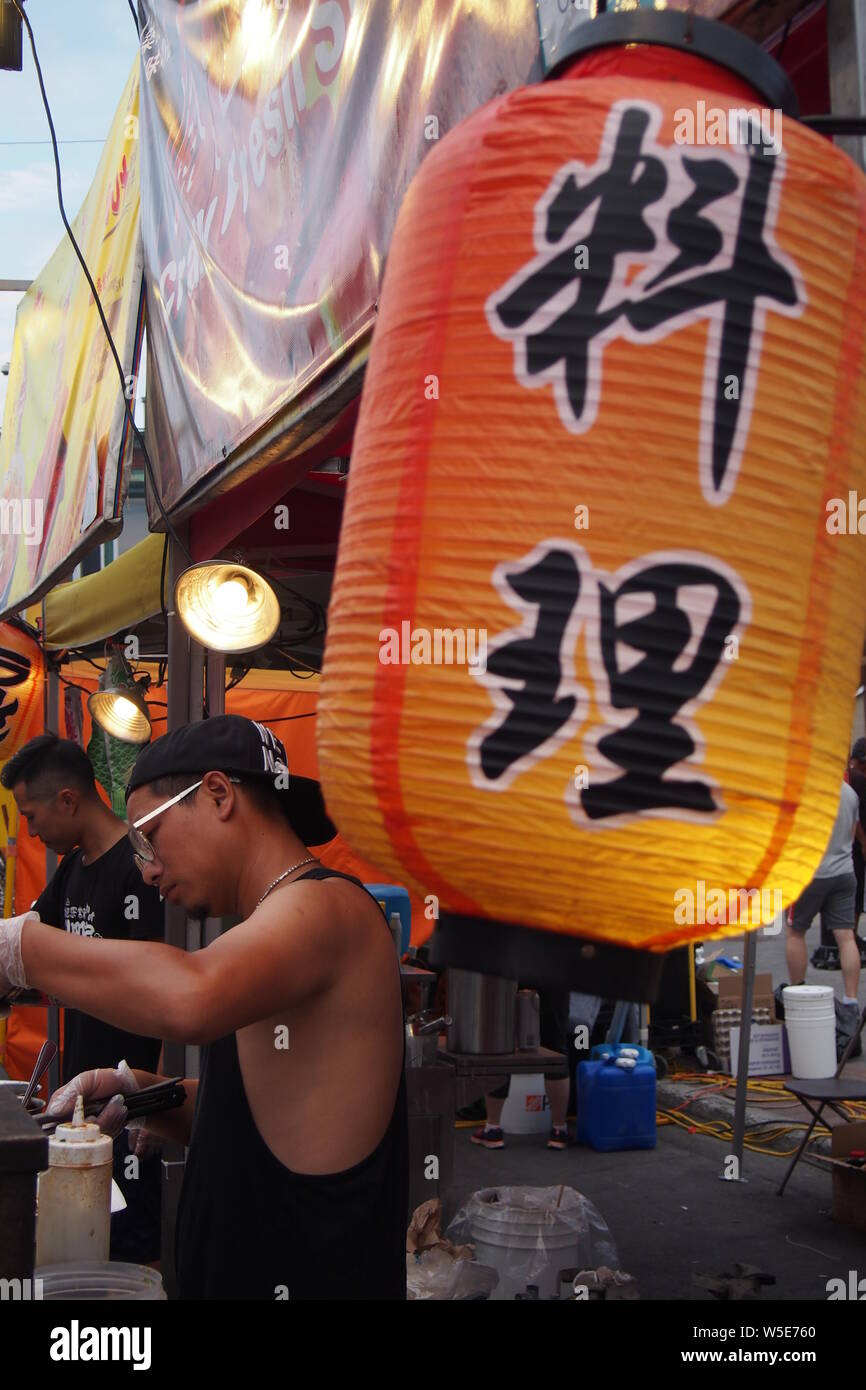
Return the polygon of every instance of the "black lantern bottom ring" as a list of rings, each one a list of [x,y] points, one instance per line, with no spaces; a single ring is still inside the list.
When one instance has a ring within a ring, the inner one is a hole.
[[[620,1001],[653,1003],[658,996],[666,954],[615,945],[498,920],[442,912],[429,944],[429,962],[435,969],[456,968],[518,980],[523,986],[574,990]]]

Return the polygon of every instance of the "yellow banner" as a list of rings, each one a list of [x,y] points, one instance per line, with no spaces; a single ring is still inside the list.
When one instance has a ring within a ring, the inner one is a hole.
[[[40,597],[59,579],[67,576],[84,554],[119,530],[126,483],[124,467],[130,442],[121,386],[92,294],[69,239],[65,237],[31,286],[18,308],[0,446],[0,619]],[[72,228],[95,284],[124,369],[127,395],[133,401],[142,323],[142,267],[139,224],[138,58],[124,90],[91,187]]]

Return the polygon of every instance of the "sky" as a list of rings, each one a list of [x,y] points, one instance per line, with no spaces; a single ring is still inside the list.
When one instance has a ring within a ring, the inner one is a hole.
[[[102,147],[137,50],[137,36],[127,0],[27,0],[26,10],[32,26],[59,145],[65,208],[71,222],[77,213],[95,173]],[[0,72],[0,279],[33,279],[65,235],[57,205],[57,193],[50,137],[26,30],[22,73]],[[15,313],[20,293],[0,293],[0,367],[11,355]],[[6,394],[7,378],[0,373],[0,421]]]

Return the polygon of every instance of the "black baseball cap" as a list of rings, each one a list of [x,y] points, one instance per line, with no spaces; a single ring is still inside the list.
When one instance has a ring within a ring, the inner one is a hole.
[[[162,777],[183,773],[193,774],[211,770],[238,775],[242,780],[260,779],[274,782],[279,773],[289,774],[285,745],[265,725],[239,715],[225,714],[185,725],[160,737],[144,748],[134,764],[126,790],[126,799],[136,789]],[[332,840],[338,831],[326,813],[320,786],[315,780],[291,774],[288,778],[288,788],[279,789],[287,819],[304,845],[320,845]]]
[[[860,760],[866,760],[866,738],[861,737],[856,740],[851,750],[850,758]]]

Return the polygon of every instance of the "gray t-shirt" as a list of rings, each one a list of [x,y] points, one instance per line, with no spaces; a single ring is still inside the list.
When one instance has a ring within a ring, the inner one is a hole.
[[[846,874],[854,874],[851,850],[855,824],[859,816],[859,798],[851,786],[843,781],[841,785],[840,799],[836,819],[831,836],[823,857],[815,874],[815,878],[825,878]]]

